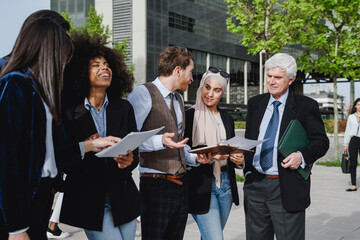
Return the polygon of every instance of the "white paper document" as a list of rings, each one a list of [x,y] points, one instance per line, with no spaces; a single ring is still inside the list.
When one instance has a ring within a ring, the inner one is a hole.
[[[267,139],[263,140],[252,140],[237,136],[220,143],[220,145],[228,145],[237,147],[241,149],[249,150],[262,143],[266,141],[267,141]]]
[[[128,150],[132,151],[138,147],[144,142],[162,130],[165,126],[159,128],[148,131],[138,132],[132,132],[127,135],[120,141],[114,145],[100,152],[95,154],[98,157],[116,157],[121,154],[122,155],[126,155]]]

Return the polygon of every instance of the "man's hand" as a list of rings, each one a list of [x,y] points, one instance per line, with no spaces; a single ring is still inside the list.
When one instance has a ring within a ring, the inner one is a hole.
[[[174,142],[171,138],[175,136],[175,134],[173,133],[164,133],[162,137],[162,141],[163,145],[164,145],[172,149],[176,149],[185,147],[186,144],[189,139],[190,138],[186,138],[179,142]]]
[[[212,158],[212,157],[211,153],[207,153],[209,154],[197,154],[196,161],[202,164],[206,164],[209,163]]]
[[[129,166],[133,161],[133,155],[132,151],[128,150],[127,153],[129,154],[125,155],[119,155],[118,157],[114,157],[114,160],[118,163],[118,167],[122,169],[123,169]]]
[[[346,153],[349,149],[348,146],[344,146],[344,150]]]
[[[284,159],[281,163],[282,167],[286,168],[290,168],[290,169],[294,170],[298,168],[302,162],[301,152],[294,152]]]
[[[9,236],[8,240],[30,240],[29,236],[28,236],[27,232],[22,232],[24,233],[13,234],[9,234]]]
[[[242,153],[231,153],[230,156],[230,160],[237,165],[239,165],[243,163],[244,159],[244,154]]]
[[[93,135],[83,142],[84,146],[84,149],[85,153],[91,151],[95,152],[99,152],[105,148],[112,146],[116,143],[122,140],[121,139],[121,138],[110,136],[102,138],[98,138],[88,139],[95,135]]]

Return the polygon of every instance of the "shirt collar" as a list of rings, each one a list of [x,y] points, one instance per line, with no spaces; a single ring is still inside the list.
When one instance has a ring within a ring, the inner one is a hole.
[[[270,93],[270,98],[268,103],[268,107],[272,105],[274,101],[278,101],[281,102],[282,105],[285,106],[287,98],[288,98],[289,90],[289,88],[284,95],[279,98],[281,99],[276,100]]]
[[[85,97],[84,104],[85,108],[88,110],[90,110],[91,107],[96,108],[92,105],[91,105],[87,97]],[[107,108],[108,102],[108,98],[106,93],[104,102],[101,108],[102,109],[104,108],[105,109]]]
[[[156,78],[153,82],[153,83],[158,89],[164,98],[168,96],[170,93],[174,93],[172,92],[166,88],[163,84],[159,79],[160,78]]]

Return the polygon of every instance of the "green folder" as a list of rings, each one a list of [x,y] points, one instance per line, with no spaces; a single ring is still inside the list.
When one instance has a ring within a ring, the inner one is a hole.
[[[291,154],[291,153],[299,151],[301,149],[306,146],[310,143],[310,140],[308,136],[306,131],[298,120],[294,119],[296,120],[291,120],[291,121],[287,127],[281,139],[280,140],[277,148],[279,153],[285,158]],[[308,179],[311,173],[312,163],[311,165],[308,165],[303,169],[300,165],[297,171],[306,181]]]

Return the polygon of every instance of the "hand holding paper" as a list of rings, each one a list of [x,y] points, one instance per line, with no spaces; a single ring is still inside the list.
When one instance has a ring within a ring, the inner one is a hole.
[[[133,152],[129,150],[127,151],[127,155],[119,155],[118,157],[114,157],[114,160],[118,163],[118,167],[122,169],[127,167],[132,164],[133,160]]]
[[[128,150],[132,151],[138,147],[145,141],[162,130],[165,127],[161,127],[161,128],[154,129],[149,131],[139,132],[132,132],[130,133],[120,141],[111,147],[104,150],[96,154],[94,154],[98,157],[117,157],[120,155],[126,155],[128,154]]]

